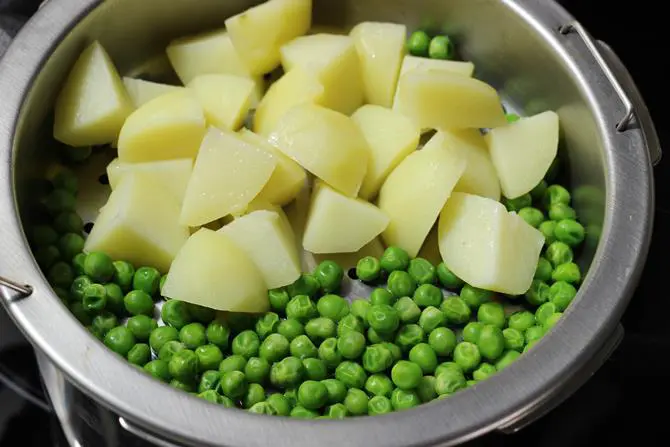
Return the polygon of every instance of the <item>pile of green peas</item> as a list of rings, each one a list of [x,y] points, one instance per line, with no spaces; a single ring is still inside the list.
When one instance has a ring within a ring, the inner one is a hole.
[[[411,34],[407,42],[407,49],[409,54],[419,57],[427,57],[433,59],[449,60],[455,58],[454,46],[450,38],[446,35],[435,35],[431,37],[425,30],[417,30]]]

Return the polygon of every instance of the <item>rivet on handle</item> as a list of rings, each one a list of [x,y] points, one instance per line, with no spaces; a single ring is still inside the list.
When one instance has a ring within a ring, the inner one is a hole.
[[[10,280],[0,276],[0,294],[6,301],[11,302],[18,301],[25,298],[29,297],[33,292],[33,288],[29,285],[23,285]]]

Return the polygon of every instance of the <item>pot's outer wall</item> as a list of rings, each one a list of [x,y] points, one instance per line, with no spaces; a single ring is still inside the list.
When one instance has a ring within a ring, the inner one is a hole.
[[[252,2],[209,0],[171,0],[169,9],[159,0],[108,0],[96,9],[97,0],[51,0],[22,31],[0,65],[0,90],[4,95],[0,110],[0,181],[7,193],[0,196],[1,222],[6,234],[1,242],[0,275],[34,286],[34,294],[24,300],[2,288],[5,306],[26,335],[78,388],[142,428],[187,445],[286,446],[364,446],[453,445],[514,420],[537,407],[580,371],[613,331],[635,286],[647,251],[653,215],[650,160],[640,130],[618,133],[613,129],[626,110],[597,63],[578,36],[558,34],[557,29],[573,19],[552,3],[540,0],[449,0],[355,1],[315,0],[315,23],[348,26],[362,20],[395,21],[406,23],[410,29],[439,17],[447,24],[431,22],[456,37],[465,58],[474,60],[480,76],[500,89],[504,98],[527,115],[551,108],[559,112],[572,185],[585,193],[576,205],[592,228],[601,227],[602,238],[579,262],[592,265],[579,295],[564,318],[534,350],[491,379],[451,397],[409,411],[373,418],[352,419],[338,422],[285,420],[217,407],[158,383],[119,359],[88,334],[54,296],[28,250],[16,206],[26,224],[32,219],[31,206],[44,165],[57,149],[50,140],[50,109],[61,81],[79,52],[93,39],[100,39],[124,74],[162,74],[165,60],[159,57],[144,65],[139,63],[161,53],[170,38],[222,24],[225,18],[248,7]],[[75,23],[92,11],[75,29]]]

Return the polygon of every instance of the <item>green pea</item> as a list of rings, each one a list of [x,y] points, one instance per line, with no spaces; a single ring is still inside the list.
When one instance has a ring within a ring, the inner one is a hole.
[[[536,325],[530,327],[525,331],[524,336],[527,344],[532,342],[539,341],[545,334],[545,330],[542,326]]]
[[[320,298],[316,304],[318,313],[323,317],[328,318],[336,323],[350,313],[349,303],[343,298],[337,295],[329,294]]]
[[[370,328],[381,334],[388,334],[393,332],[398,328],[400,321],[397,311],[392,307],[388,305],[372,305],[368,311],[366,318]]]
[[[410,261],[407,271],[415,282],[416,284],[420,285],[434,284],[437,280],[437,275],[435,266],[429,261],[423,258],[418,257]]]
[[[397,387],[392,393],[391,398],[391,402],[394,410],[399,411],[406,410],[417,406],[421,404],[421,400],[415,391],[411,390],[403,390]]]
[[[152,316],[154,311],[154,303],[150,295],[140,290],[133,290],[124,296],[124,305],[127,312],[132,315],[143,315]]]
[[[289,285],[286,289],[288,293],[291,298],[301,295],[305,295],[309,297],[315,297],[317,294],[321,286],[318,280],[312,275],[306,274],[302,274],[293,284]]]
[[[241,355],[248,359],[258,355],[260,344],[260,340],[258,336],[254,331],[246,330],[237,335],[232,342],[232,350],[233,354]]]
[[[569,205],[571,201],[571,196],[568,190],[560,185],[555,184],[548,186],[543,198],[543,205],[548,209],[553,205],[558,204]]]
[[[361,365],[357,363],[349,361],[344,361],[338,365],[335,371],[335,378],[340,381],[349,388],[363,388],[367,379],[367,374]]]
[[[397,302],[397,298],[393,295],[387,289],[381,288],[376,288],[371,292],[369,299],[369,305],[393,305]],[[364,314],[361,318],[365,318]],[[362,300],[356,300],[359,301],[364,301]]]
[[[48,273],[47,278],[50,284],[57,287],[69,288],[74,279],[74,273],[70,265],[64,262],[60,261],[52,265]]]
[[[272,408],[275,414],[281,416],[288,416],[291,411],[291,407],[290,403],[286,397],[278,393],[274,393],[267,398],[266,402],[268,406]]]
[[[440,306],[444,298],[441,290],[437,287],[431,284],[423,284],[418,287],[415,292],[413,298],[414,301],[419,307],[424,308],[431,306],[436,307]]]
[[[115,269],[112,261],[110,257],[104,253],[100,252],[92,252],[87,254],[84,264],[84,270],[85,274],[95,281],[100,283],[104,283],[109,281],[113,278]]]
[[[212,403],[217,404],[218,404],[220,400],[220,396],[213,390],[207,390],[202,392],[198,392],[197,397],[198,397]]]
[[[144,342],[149,340],[152,332],[158,327],[156,320],[153,319],[145,315],[137,315],[128,319],[126,325],[128,329],[132,332],[136,340]]]
[[[577,218],[576,213],[574,209],[567,205],[560,203],[550,205],[548,214],[550,219],[557,222],[564,220],[573,220]]]
[[[290,416],[295,418],[304,419],[313,419],[319,417],[318,412],[311,410],[305,408],[300,405],[296,405],[291,411]]]
[[[358,359],[363,353],[366,347],[366,340],[364,335],[355,331],[350,331],[338,338],[337,348],[342,357],[346,359],[353,360]]]
[[[219,371],[221,374],[233,371],[237,371],[244,372],[247,363],[247,359],[240,355],[230,355],[221,362],[219,366]]]
[[[445,318],[444,314],[440,310],[433,306],[429,306],[424,309],[420,317],[418,325],[423,329],[425,333],[429,333],[438,327],[442,326],[445,322]]]
[[[530,194],[525,194],[521,196],[513,199],[505,198],[503,199],[503,203],[506,207],[508,211],[518,212],[522,209],[527,207],[531,207],[532,203],[532,199]]]
[[[442,286],[448,289],[457,289],[465,283],[452,272],[448,268],[444,263],[440,263],[437,267],[436,272],[437,277]]]
[[[508,327],[514,329],[524,332],[529,328],[535,325],[535,318],[532,312],[526,311],[519,311],[514,313],[509,317],[508,322]]]
[[[286,310],[287,318],[297,320],[304,324],[305,323],[319,314],[316,306],[312,300],[306,295],[297,295],[291,299],[287,305]]]
[[[432,374],[435,370],[438,364],[437,355],[430,345],[426,343],[421,343],[414,346],[409,352],[409,360],[419,366],[424,374]]]
[[[571,247],[577,247],[585,240],[585,229],[580,223],[573,219],[564,219],[557,222],[555,226],[554,233],[557,240],[566,244]]]
[[[414,324],[409,324],[401,327],[396,336],[395,342],[402,351],[407,352],[414,346],[420,343],[425,341],[425,333],[423,329],[418,325]]]
[[[424,403],[429,402],[436,398],[437,394],[435,390],[436,378],[430,374],[426,376],[422,377],[418,387],[416,388],[416,392],[420,399]]]
[[[526,207],[519,210],[518,215],[525,221],[530,225],[535,228],[539,227],[541,223],[545,221],[545,217],[543,213],[539,209],[531,207]]]
[[[227,408],[235,408],[236,406],[234,402],[229,398],[221,395],[217,393],[219,400],[219,404]]]
[[[286,320],[282,320],[278,326],[277,330],[278,334],[283,335],[289,342],[298,336],[305,334],[305,330],[303,325],[300,321],[293,319],[288,319]]]
[[[149,339],[149,343],[152,349],[157,354],[166,342],[178,340],[179,336],[176,328],[168,326],[162,326],[154,329],[151,333]]]
[[[283,314],[290,299],[289,295],[285,288],[279,288],[277,289],[273,289],[268,291],[268,298],[270,305],[271,309],[276,312]]]
[[[328,398],[328,392],[326,386],[320,382],[312,380],[308,380],[303,382],[298,389],[298,400],[299,404],[308,409],[315,410],[319,409],[326,405]]]
[[[132,333],[126,327],[118,326],[109,331],[104,338],[104,343],[107,347],[121,356],[126,357],[128,353],[136,343],[136,341]]]
[[[105,309],[106,304],[107,300],[106,291],[103,285],[97,284],[91,284],[85,288],[83,293],[82,304],[85,310],[89,312],[100,312]]]
[[[129,363],[140,366],[146,365],[151,359],[151,349],[148,344],[143,343],[139,343],[134,345],[128,353],[127,356]]]
[[[552,276],[553,268],[551,264],[546,258],[540,257],[538,262],[534,276],[534,279],[542,281],[547,281],[551,280]]]
[[[230,329],[227,325],[224,320],[213,320],[207,327],[206,332],[206,336],[209,343],[217,346],[223,351],[227,351],[229,344],[230,333],[231,333]]]
[[[91,324],[94,330],[104,338],[107,333],[118,325],[118,321],[117,317],[113,314],[109,312],[102,312],[102,313],[94,317]]]
[[[394,305],[394,307],[398,313],[401,322],[406,323],[417,323],[421,314],[421,310],[414,300],[408,297],[401,297]]]
[[[273,364],[270,373],[270,382],[275,386],[282,389],[292,388],[301,383],[305,374],[304,367],[301,360],[296,357],[287,357]]]
[[[539,306],[547,302],[549,295],[549,286],[543,281],[535,279],[533,280],[529,289],[526,293],[525,296],[528,303],[534,306]]]
[[[244,373],[239,371],[230,371],[222,374],[217,391],[221,394],[233,400],[241,399],[247,392],[249,385]]]
[[[327,379],[320,381],[326,388],[328,395],[327,404],[335,404],[343,402],[346,396],[347,392],[347,387],[340,381],[336,379]]]
[[[436,393],[441,396],[444,395],[450,395],[466,387],[466,378],[462,373],[455,369],[448,369],[443,371],[436,377],[435,388]]]
[[[216,390],[220,381],[221,377],[221,372],[214,370],[208,370],[203,373],[200,379],[198,387],[198,392],[201,393],[211,390]]]
[[[383,344],[374,344],[365,348],[362,359],[362,363],[365,370],[371,373],[379,373],[386,370],[392,366],[394,361],[393,354],[387,346]]]
[[[192,318],[187,303],[175,299],[171,299],[164,303],[161,309],[161,317],[163,321],[179,330],[180,329],[191,322]],[[146,294],[139,292],[141,294],[146,298]]]
[[[54,220],[54,228],[59,232],[64,234],[67,233],[71,233],[75,234],[79,236],[83,231],[84,224],[80,216],[75,212],[70,211],[66,211],[59,214]]]
[[[482,357],[490,361],[496,360],[502,353],[505,347],[505,339],[502,331],[499,326],[486,325],[482,328],[478,342],[476,344]]]
[[[390,397],[394,387],[393,383],[389,377],[383,374],[374,374],[369,376],[365,384],[365,389],[370,395],[375,396],[381,396]]]
[[[60,238],[58,242],[58,248],[61,256],[64,260],[68,261],[72,261],[75,256],[83,250],[85,242],[84,238],[79,234],[71,233],[67,233]]]
[[[502,331],[505,342],[505,349],[510,350],[514,350],[521,351],[526,343],[523,332],[517,329],[511,328],[507,328]]]
[[[344,274],[342,267],[334,261],[326,260],[320,263],[313,272],[313,276],[317,279],[321,289],[325,294],[336,292],[340,289]]]
[[[474,380],[478,381],[482,381],[494,375],[497,371],[494,365],[487,363],[482,363],[472,374]]]
[[[324,413],[324,416],[333,419],[343,419],[349,415],[349,413],[346,407],[343,403],[337,403],[327,407]]]
[[[380,396],[378,395],[371,398],[368,402],[368,409],[367,413],[370,415],[378,415],[390,413],[393,411],[393,407],[389,398],[385,396]]]
[[[113,269],[112,280],[115,283],[120,286],[123,291],[127,292],[131,290],[135,272],[133,265],[127,262],[123,261],[114,261],[112,264]]]
[[[444,327],[438,327],[431,331],[428,338],[428,344],[437,355],[445,357],[452,353],[457,343],[456,335],[451,329]]]
[[[153,296],[157,294],[159,290],[159,285],[161,277],[160,273],[154,267],[141,267],[136,270],[133,279],[133,288],[144,292],[150,296]]]
[[[455,347],[453,355],[454,360],[466,373],[475,369],[481,363],[481,355],[477,344],[466,342],[461,342]]]
[[[452,296],[444,299],[440,307],[440,309],[443,313],[446,319],[447,323],[454,324],[461,324],[466,323],[470,318],[471,312],[470,308],[463,299],[457,296]]]
[[[538,341],[539,343],[539,340],[533,340],[529,342],[528,342],[524,348],[522,353],[524,353],[524,354],[533,348]]]
[[[545,246],[549,246],[556,241],[555,235],[555,231],[557,223],[554,221],[549,220],[549,221],[542,222],[538,228],[543,235],[545,239]]]
[[[55,216],[64,211],[75,211],[76,207],[76,197],[69,191],[62,189],[53,189],[43,200],[43,204],[46,209],[51,215]]]
[[[302,360],[305,373],[305,377],[310,380],[315,380],[320,381],[326,379],[328,375],[328,369],[324,361],[317,358],[307,358]]]
[[[83,301],[84,293],[85,289],[93,283],[89,277],[83,275],[79,276],[73,280],[69,290],[70,297],[75,300]]]
[[[144,371],[151,375],[153,377],[163,382],[167,383],[171,380],[171,376],[169,370],[168,362],[158,359],[151,361],[144,365]]]
[[[320,317],[308,321],[305,327],[305,331],[308,337],[316,343],[320,343],[322,341],[335,335],[337,327],[335,322],[328,318]]]
[[[38,264],[43,270],[47,270],[55,264],[61,257],[60,252],[56,246],[50,245],[48,246],[39,247],[34,253],[34,256]]]
[[[506,320],[504,308],[500,303],[493,302],[489,302],[481,305],[477,313],[477,317],[478,321],[488,325],[492,325],[497,327],[501,329],[505,326]]]
[[[280,318],[276,313],[272,312],[267,312],[261,317],[256,321],[255,330],[262,341],[271,334],[276,332],[280,322]]]
[[[106,305],[106,309],[118,315],[122,315],[126,313],[124,299],[124,294],[120,287],[116,284],[112,283],[108,283],[104,285],[106,297],[107,304]]]
[[[520,357],[521,353],[517,351],[513,350],[508,350],[498,360],[495,365],[496,371],[500,371],[506,367]]]
[[[195,349],[195,353],[198,358],[200,367],[200,371],[214,370],[218,369],[220,364],[223,360],[223,354],[219,348],[214,345],[211,344],[199,346]]]
[[[393,343],[389,342],[380,343],[384,346],[387,347],[392,356],[393,362],[397,362],[398,360],[402,359],[403,355],[403,353],[400,347]],[[421,329],[420,326],[419,329]]]
[[[280,360],[288,355],[290,350],[290,342],[286,337],[280,334],[270,334],[261,344],[259,348],[259,356],[271,363],[273,363]]]
[[[71,312],[79,322],[85,326],[89,326],[92,322],[92,318],[90,314],[85,310],[81,302],[77,301],[72,301],[74,302],[69,303],[69,308]]]
[[[567,282],[563,281],[556,281],[549,289],[548,296],[549,301],[555,306],[556,312],[562,312],[566,310],[576,295],[577,291],[574,286]]]
[[[363,320],[357,317],[352,314],[350,314],[341,319],[338,324],[337,331],[338,336],[342,336],[345,332],[354,331],[364,333],[365,327]]]
[[[442,35],[438,35],[433,38],[430,43],[429,48],[429,58],[434,59],[448,60],[453,58],[453,46],[448,36]]]
[[[247,390],[242,400],[243,406],[245,409],[249,409],[255,405],[261,402],[265,402],[265,390],[260,384],[256,383],[249,383]]]
[[[367,339],[370,343],[375,344],[386,342],[390,342],[393,341],[394,334],[393,332],[385,333],[380,333],[373,328],[369,328],[367,331]]]
[[[534,202],[539,203],[537,202],[541,202],[545,194],[548,187],[547,181],[543,180],[542,180],[531,190],[530,194]]]
[[[350,388],[348,391],[344,401],[344,404],[350,414],[356,416],[364,415],[368,413],[368,408],[369,398],[365,392],[360,389],[356,388]]]
[[[58,238],[58,234],[56,230],[50,226],[44,225],[36,225],[31,229],[30,239],[34,247],[41,247],[48,246],[56,244]]]
[[[449,370],[454,370],[460,373],[460,374],[464,374],[463,368],[460,365],[455,362],[445,362],[438,365],[435,371],[434,376],[437,377],[443,372]]]
[[[169,362],[176,353],[186,349],[183,343],[176,341],[168,341],[163,345],[158,353],[158,358],[165,361]]]
[[[561,312],[556,312],[550,316],[545,320],[544,327],[546,331],[548,331],[554,327],[558,322],[562,316],[564,314]]]
[[[429,51],[431,43],[431,39],[426,32],[420,30],[412,33],[409,38],[407,42],[407,50],[411,55],[419,57],[426,57],[429,55]]]
[[[216,311],[210,308],[190,303],[188,303],[189,313],[193,321],[201,323],[206,326],[216,318]]]
[[[507,123],[513,123],[520,120],[521,118],[520,116],[514,113],[506,113],[505,115]]]
[[[181,391],[189,393],[193,393],[197,390],[196,389],[195,385],[192,383],[183,382],[177,379],[172,379],[169,384],[172,387]]]
[[[475,287],[468,284],[464,284],[462,288],[460,294],[460,298],[473,310],[477,310],[481,305],[490,301],[493,297],[493,292]]]
[[[536,322],[540,325],[544,325],[546,320],[552,315],[558,311],[559,311],[556,305],[552,302],[547,302],[539,307],[536,312],[535,315]]]
[[[180,329],[179,336],[180,340],[188,349],[195,350],[197,347],[205,345],[207,342],[206,334],[206,330],[204,326],[200,323],[190,323]]]
[[[394,384],[400,389],[407,390],[415,389],[419,384],[423,374],[421,367],[417,364],[410,361],[400,360],[393,367],[391,371],[391,378]]]
[[[557,266],[552,273],[552,277],[553,281],[560,282],[565,282],[575,284],[581,282],[581,274],[579,266],[576,263],[571,262],[563,264]]]
[[[356,267],[356,274],[358,279],[365,282],[371,282],[375,281],[380,278],[381,272],[381,264],[379,260],[375,257],[371,256],[367,256],[359,260]]]
[[[322,360],[329,369],[334,369],[340,364],[342,360],[342,356],[338,349],[338,340],[335,338],[328,338],[321,343],[318,349],[318,358]]]
[[[484,324],[480,322],[470,322],[465,326],[463,330],[462,337],[464,341],[476,344],[479,340]]]
[[[390,273],[387,282],[387,287],[389,291],[394,297],[399,298],[405,296],[413,296],[416,289],[416,283],[409,273],[399,270],[397,270]]]
[[[307,358],[314,358],[318,357],[318,350],[312,341],[305,335],[301,335],[293,339],[290,343],[290,352],[292,356],[300,359],[301,360]]]

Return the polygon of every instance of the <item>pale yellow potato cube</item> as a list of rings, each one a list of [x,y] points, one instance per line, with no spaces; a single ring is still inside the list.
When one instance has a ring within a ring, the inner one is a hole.
[[[275,69],[280,64],[280,47],[294,38],[304,34],[311,28],[312,0],[270,0],[227,19],[225,24],[237,52],[242,61],[253,75],[261,75]]]
[[[504,206],[495,200],[464,193],[454,193],[447,202],[439,218],[439,243],[441,256],[445,264],[451,271],[468,284],[487,290],[514,295],[524,294],[531,285],[544,240],[542,233],[532,227],[515,214],[508,213]]]
[[[390,173],[398,166],[402,160],[416,149],[419,143],[420,133],[418,127],[406,117],[387,108],[375,105],[364,105],[353,114],[351,118],[363,134],[370,148],[370,159],[367,173],[358,195],[365,200],[373,199]]]
[[[495,169],[492,163],[484,138],[478,129],[459,129],[461,130],[443,131],[437,132],[422,150],[429,150],[434,146],[446,146],[454,150],[461,151],[468,161],[466,169],[453,191],[463,192],[483,196],[496,200],[500,200],[501,192],[500,183]]]
[[[289,72],[299,67],[310,73],[314,74],[324,87],[323,105],[339,112],[349,115],[363,104],[364,94],[363,80],[360,63],[354,39],[348,36],[322,33],[305,36],[293,40],[282,48],[282,62],[285,70]]]
[[[436,266],[443,261],[440,254],[439,247],[438,225],[434,225],[425,240],[417,256],[418,257],[428,260]]]
[[[492,130],[486,135],[490,155],[500,180],[504,196],[511,199],[516,198],[531,191],[545,176],[558,151],[559,133],[559,117],[554,111],[547,111],[531,117],[519,119],[520,120]]]
[[[99,42],[95,41],[81,53],[67,77],[56,99],[53,134],[55,139],[71,146],[77,147],[111,143],[117,138],[125,120],[133,110],[133,106],[120,77],[110,57]]]
[[[102,207],[84,247],[85,252],[99,251],[107,254],[114,259],[127,261],[137,266],[152,266],[164,273],[168,271],[171,263],[189,236],[189,228],[178,223],[180,208],[170,193],[154,182],[146,172],[127,172],[111,194],[106,204]]]
[[[258,196],[242,211],[236,212],[232,214],[232,218],[229,222],[225,222],[224,226],[239,218],[256,211],[268,211],[279,215],[281,225],[283,226],[285,231],[293,240],[295,243],[295,237],[292,225],[287,216],[284,210],[281,206],[275,205]]]
[[[462,75],[439,70],[412,70],[401,76],[398,87],[398,104],[394,108],[411,119],[422,128],[442,130],[465,128],[491,128],[506,125],[506,119],[498,93],[494,88],[482,81]]]
[[[203,109],[207,124],[223,130],[238,130],[242,125],[249,111],[254,88],[254,82],[247,78],[233,75],[221,74],[211,74],[197,76],[186,86],[192,90]]]
[[[357,251],[350,253],[313,254],[314,265],[309,270],[313,270],[317,265],[326,260],[334,261],[344,268],[345,271],[351,268],[355,268],[359,260],[368,256],[379,258],[383,255],[385,249],[379,237],[377,237]]]
[[[405,249],[411,258],[417,255],[444,206],[467,166],[467,159],[461,152],[444,146],[436,146],[431,150],[421,150],[408,155],[389,176],[381,188],[378,199],[378,207],[392,219],[381,237],[387,246],[393,245]]]
[[[125,163],[116,158],[108,165],[106,170],[108,177],[110,186],[112,190],[116,189],[119,184],[126,175],[131,172],[140,172],[155,185],[172,196],[177,204],[181,206],[192,171],[193,167],[193,159],[179,159],[140,163]]]
[[[287,218],[295,236],[297,249],[301,255],[301,265],[305,271],[311,271],[313,267],[308,264],[308,256],[304,256],[306,252],[303,250],[302,243],[306,224],[311,202],[311,187],[305,186],[301,190],[295,200],[289,204],[284,208]]]
[[[140,79],[136,79],[128,77],[124,77],[123,82],[128,93],[136,109],[137,108],[154,99],[165,94],[181,90],[184,87],[175,86],[152,82]]]
[[[299,104],[312,103],[318,104],[322,102],[324,93],[324,88],[315,75],[299,68],[290,71],[270,86],[266,94],[260,102],[255,112],[253,126],[256,133],[266,136],[276,129],[279,121],[290,109]]]
[[[202,142],[187,188],[180,216],[180,223],[190,226],[202,225],[243,209],[255,198],[269,180],[276,165],[276,159],[266,151],[244,141],[235,134],[222,132],[216,128],[210,127]]]
[[[202,108],[192,92],[187,88],[179,91],[163,95],[145,104],[130,115],[121,129],[118,144],[118,156],[121,161],[131,163],[183,158],[195,158],[206,131],[205,118]]]
[[[300,261],[292,232],[288,232],[279,214],[271,211],[258,210],[236,219],[218,232],[225,235],[243,250],[256,265],[263,276],[266,286],[270,289],[281,287],[291,284],[301,275]]]
[[[361,66],[364,88],[364,97],[366,102],[390,108],[393,104],[393,99],[396,88],[401,66],[405,52],[405,43],[407,30],[405,25],[391,23],[369,22],[362,22],[353,28],[350,35],[354,38]]]
[[[213,309],[223,311],[251,313],[260,313],[269,310],[267,291],[262,274],[246,253],[225,235],[203,228],[194,233],[184,245],[173,262],[162,290],[164,296]]]
[[[280,120],[276,131],[269,136],[270,143],[297,162],[304,168],[344,194],[353,197],[357,195],[367,170],[370,149],[362,133],[349,117],[320,106],[304,103],[293,108]]]
[[[270,179],[262,190],[256,198],[276,205],[283,206],[294,200],[305,184],[307,176],[305,170],[297,163],[285,155],[272,145],[264,138],[245,128],[242,128],[239,133],[240,138],[247,142],[272,154],[277,159],[277,164]]]
[[[312,253],[320,254],[329,253],[349,253],[357,251],[377,237],[389,225],[389,218],[379,208],[361,199],[348,197],[336,191],[322,182],[317,182],[314,188],[312,199],[303,237],[303,248]]]

